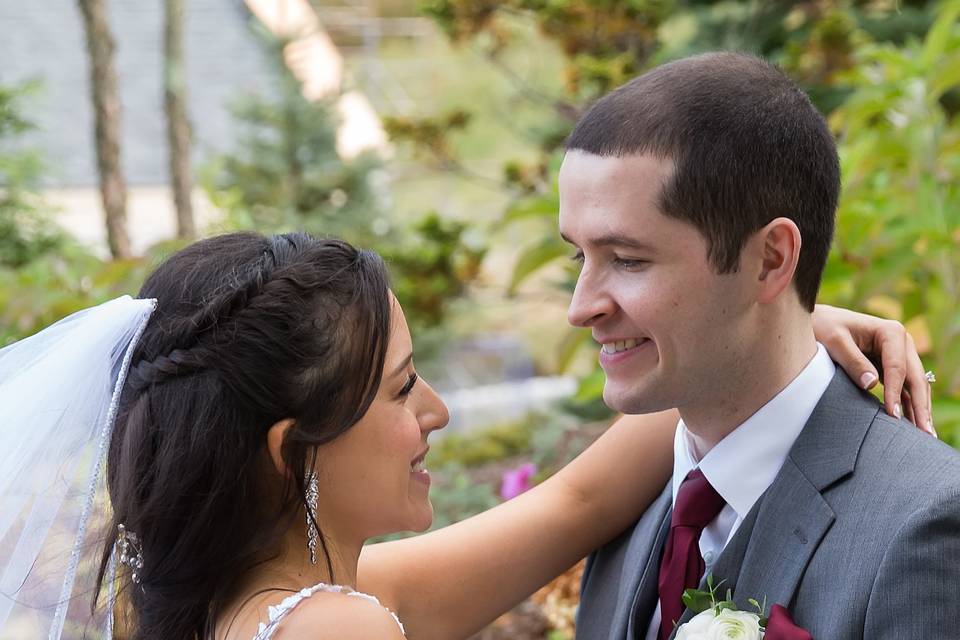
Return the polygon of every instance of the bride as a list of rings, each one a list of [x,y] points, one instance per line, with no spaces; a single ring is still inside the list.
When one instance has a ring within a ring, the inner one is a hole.
[[[424,531],[432,522],[427,466],[428,436],[449,420],[445,404],[414,369],[410,333],[380,257],[347,244],[296,233],[269,237],[237,232],[197,242],[167,259],[146,281],[137,299],[124,298],[84,311],[0,352],[0,404],[8,415],[0,425],[0,638],[85,638],[99,627],[108,638],[200,640],[466,638],[629,525],[658,494],[669,476],[676,412],[622,418],[571,464],[534,489],[481,515],[420,537],[364,547],[367,538],[403,530]],[[874,370],[855,344],[868,345],[889,371],[888,406],[909,396],[913,412],[928,412],[928,390],[909,338],[900,326],[839,309],[817,309],[817,336],[854,379]]]

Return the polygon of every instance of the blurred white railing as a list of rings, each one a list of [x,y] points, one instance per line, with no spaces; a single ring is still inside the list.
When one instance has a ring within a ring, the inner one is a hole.
[[[567,376],[534,377],[495,384],[456,389],[440,393],[450,409],[450,422],[447,428],[436,435],[440,437],[445,433],[465,432],[477,427],[489,426],[520,418],[532,410],[545,409],[555,402],[571,396],[577,391],[577,378]]]

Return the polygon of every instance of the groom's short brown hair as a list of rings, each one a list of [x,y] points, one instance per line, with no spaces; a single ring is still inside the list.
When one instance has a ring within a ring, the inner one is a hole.
[[[790,218],[799,226],[803,242],[794,281],[802,304],[812,311],[831,243],[841,180],[835,142],[824,120],[804,92],[775,67],[756,57],[738,53],[711,53],[670,62],[636,78],[597,101],[579,121],[567,142],[567,148],[602,156],[648,154],[673,161],[674,175],[661,191],[659,206],[664,214],[692,223],[707,239],[710,259],[721,274],[736,271],[745,239],[778,216]]]

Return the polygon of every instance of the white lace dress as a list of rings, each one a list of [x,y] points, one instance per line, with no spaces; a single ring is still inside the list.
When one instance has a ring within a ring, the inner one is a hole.
[[[270,640],[282,621],[300,602],[318,592],[327,592],[342,593],[348,596],[362,598],[382,607],[393,617],[400,629],[401,633],[405,635],[403,626],[396,614],[382,605],[376,597],[363,593],[355,591],[348,587],[340,585],[331,585],[321,583],[302,590],[287,597],[277,605],[268,607],[268,619],[266,623],[261,622],[257,633],[253,640]]]

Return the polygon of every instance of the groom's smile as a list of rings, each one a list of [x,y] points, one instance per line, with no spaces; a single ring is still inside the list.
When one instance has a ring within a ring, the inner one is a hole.
[[[742,318],[749,305],[748,289],[743,286],[743,274],[717,274],[708,257],[706,239],[693,225],[660,212],[660,191],[672,179],[673,162],[647,155],[601,156],[579,151],[569,151],[560,172],[560,232],[575,249],[574,258],[583,264],[567,317],[574,326],[589,327],[599,347],[599,361],[606,374],[604,401],[614,409],[627,413],[645,413],[673,407],[716,402],[720,386],[730,390],[729,365],[750,337]]]
[[[633,358],[643,356],[656,357],[656,351],[653,342],[647,338],[629,338],[625,339],[607,338],[601,338],[595,335],[594,339],[602,345],[599,358],[602,367],[606,370],[623,364]]]

